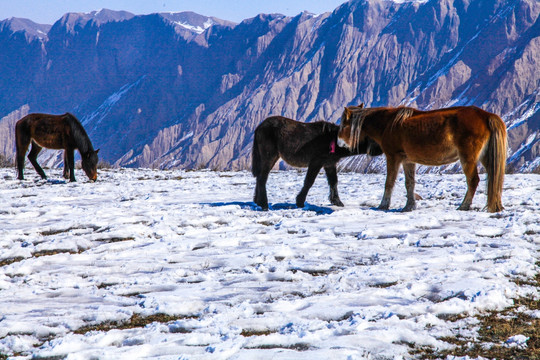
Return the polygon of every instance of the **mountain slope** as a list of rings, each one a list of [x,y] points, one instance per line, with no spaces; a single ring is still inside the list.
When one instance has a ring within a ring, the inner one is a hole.
[[[27,52],[17,64],[4,59],[0,66],[16,70],[9,76],[0,75],[3,85],[20,77],[22,86],[0,103],[0,117],[28,104],[30,111],[73,112],[82,120],[96,146],[107,160],[125,166],[240,169],[249,167],[253,129],[266,117],[279,114],[303,121],[327,120],[337,121],[344,106],[363,102],[368,106],[405,104],[425,109],[457,105],[476,105],[501,115],[509,127],[510,163],[518,170],[529,171],[540,165],[536,160],[539,151],[540,45],[540,3],[534,0],[500,0],[489,2],[474,0],[448,0],[421,2],[397,2],[377,0],[353,0],[328,13],[316,16],[304,12],[295,17],[263,14],[236,24],[191,13],[140,15],[105,11],[80,15],[68,14],[51,27],[45,38],[17,43],[8,36],[4,43],[25,48]],[[354,158],[349,163],[360,169],[379,167],[381,160]]]

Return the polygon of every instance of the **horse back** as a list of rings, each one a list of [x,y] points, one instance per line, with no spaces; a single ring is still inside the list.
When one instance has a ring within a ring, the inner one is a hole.
[[[387,128],[387,132],[390,133],[395,129],[399,129],[398,133],[417,140],[424,139],[431,142],[438,143],[445,139],[450,137],[457,141],[465,137],[484,137],[489,131],[489,118],[495,115],[473,106],[462,106],[443,109],[427,111],[414,110],[407,114],[404,118],[400,118],[399,114],[393,117]]]
[[[310,123],[305,123],[284,117],[280,116],[273,116],[264,120],[256,129],[255,134],[258,142],[267,144],[268,148],[273,148],[277,155],[290,165],[297,167],[307,167],[316,158],[324,163],[330,154],[330,143],[337,138],[338,126],[331,123],[322,121]],[[338,158],[331,161],[337,162]]]
[[[476,107],[470,106],[463,106],[427,111],[416,110],[409,112],[407,117],[403,118],[396,117],[389,124],[383,140],[383,147],[386,153],[404,153],[410,161],[426,165],[443,165],[457,160],[462,153],[479,154],[489,139],[491,133],[489,123],[490,117],[494,115]],[[395,129],[400,131],[391,131]]]
[[[47,114],[33,113],[24,117],[16,123],[16,130],[17,136],[31,139],[39,145],[51,149],[64,149],[68,147],[74,147],[71,140],[71,129],[68,121],[65,115],[51,115]]]

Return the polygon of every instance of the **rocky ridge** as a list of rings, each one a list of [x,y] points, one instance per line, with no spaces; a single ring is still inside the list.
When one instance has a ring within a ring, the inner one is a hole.
[[[81,120],[105,159],[118,165],[165,168],[249,169],[252,137],[255,127],[269,115],[283,115],[303,121],[338,121],[343,106],[364,102],[367,106],[406,105],[427,109],[458,105],[475,105],[498,114],[506,121],[509,131],[509,164],[518,171],[531,171],[539,166],[540,94],[540,4],[535,0],[500,0],[489,2],[474,0],[449,0],[401,3],[378,0],[351,0],[332,12],[319,15],[304,13],[291,17],[275,14],[263,14],[237,24],[189,13],[136,16],[123,12],[102,11],[88,14],[67,14],[50,28],[44,36],[31,36],[33,25],[26,22],[25,29],[14,30],[0,21],[0,45],[22,54],[15,58],[3,50],[0,62],[0,85],[10,90],[9,95],[0,99],[0,130],[13,120],[13,112],[72,112]],[[360,171],[381,169],[382,160],[357,157],[343,163]],[[9,144],[1,144],[0,148],[10,157]]]

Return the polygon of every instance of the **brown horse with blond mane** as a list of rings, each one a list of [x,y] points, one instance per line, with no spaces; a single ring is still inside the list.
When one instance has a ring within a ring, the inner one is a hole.
[[[460,160],[467,182],[467,192],[458,210],[469,210],[479,182],[477,166],[479,160],[487,171],[487,208],[489,212],[497,212],[503,210],[501,199],[505,169],[507,146],[506,126],[499,116],[473,106],[455,107],[429,111],[422,111],[408,107],[388,108],[361,108],[352,106],[346,107],[342,115],[338,140],[348,147],[353,148],[367,135],[379,144],[385,154],[387,161],[387,174],[384,193],[379,209],[385,210],[389,209],[392,192],[401,163],[404,170],[407,201],[403,211],[410,211],[416,208],[414,193],[416,164],[435,166],[447,164]]]

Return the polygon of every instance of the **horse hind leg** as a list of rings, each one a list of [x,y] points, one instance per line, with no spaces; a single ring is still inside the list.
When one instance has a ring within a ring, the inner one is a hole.
[[[264,210],[268,210],[269,206],[268,205],[268,200],[266,188],[266,185],[270,171],[277,160],[277,157],[274,161],[261,168],[260,172],[256,179],[256,184],[254,198],[254,202]]]
[[[31,141],[30,139],[20,133],[17,128],[16,137],[16,159],[18,175],[18,180],[24,180],[24,176],[25,156]]]
[[[265,152],[263,148],[260,154],[264,154],[260,160],[259,169],[260,169],[256,177],[256,184],[254,198],[254,202],[264,210],[268,210],[268,200],[266,188],[266,185],[270,171],[279,158],[277,151]]]
[[[466,211],[469,210],[478,185],[479,183],[479,179],[476,161],[462,161],[461,162],[464,174],[465,174],[467,183],[467,191],[464,198],[462,203],[458,208],[458,210],[462,210]]]
[[[324,167],[326,174],[330,190],[329,199],[332,205],[343,207],[345,205],[341,201],[339,197],[337,185],[338,183],[336,164],[332,164],[334,165]]]
[[[269,173],[279,158],[279,152],[277,146],[277,142],[271,126],[269,129],[267,121],[264,121],[255,131],[252,152],[252,172],[256,179],[256,183],[254,197],[254,202],[264,210],[268,210],[268,201],[266,187]]]
[[[40,166],[37,161],[37,157],[38,155],[42,149],[42,147],[38,145],[33,141],[32,142],[32,146],[30,151],[28,155],[28,158],[42,179],[46,179],[47,177],[44,172],[42,168]]]
[[[403,166],[405,177],[405,183],[407,194],[407,201],[405,207],[401,210],[404,212],[411,211],[416,209],[416,200],[414,191],[415,185],[415,178],[416,164],[411,162],[403,162]]]

